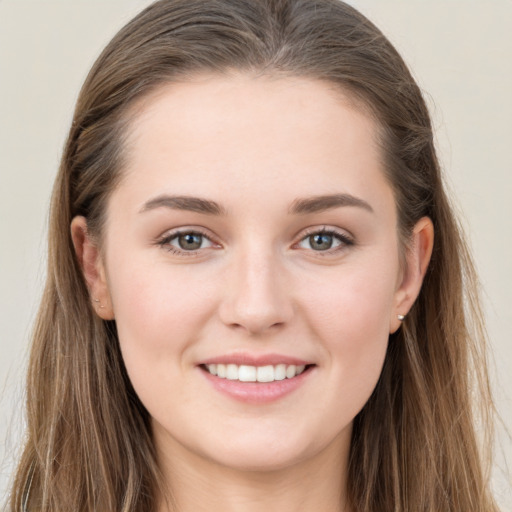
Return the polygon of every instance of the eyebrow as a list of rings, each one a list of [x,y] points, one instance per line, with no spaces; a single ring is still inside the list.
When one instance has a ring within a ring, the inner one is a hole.
[[[340,207],[359,207],[373,213],[373,208],[365,201],[352,195],[343,193],[339,194],[323,195],[297,199],[293,201],[289,209],[290,214],[297,214],[301,215],[319,212]],[[214,201],[191,196],[180,196],[160,195],[146,202],[140,210],[141,213],[163,207],[172,209],[189,211],[211,215],[226,215],[226,210],[220,205]]]
[[[160,195],[146,202],[140,211],[141,213],[163,207],[172,209],[189,211],[212,215],[223,215],[226,213],[223,207],[214,201],[190,196],[178,196]]]
[[[308,198],[302,198],[294,200],[289,211],[293,214],[306,214],[315,213],[339,207],[358,207],[373,213],[373,208],[367,202],[362,199],[346,193],[336,194],[316,196]]]

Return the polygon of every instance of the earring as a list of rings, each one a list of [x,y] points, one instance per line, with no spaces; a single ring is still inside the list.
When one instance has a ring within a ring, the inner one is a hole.
[[[403,321],[405,319],[405,315],[398,314],[397,317],[399,321]]]
[[[98,303],[100,309],[104,309],[105,307],[103,305],[99,304],[100,302],[100,300],[96,298],[94,300],[95,303]]]

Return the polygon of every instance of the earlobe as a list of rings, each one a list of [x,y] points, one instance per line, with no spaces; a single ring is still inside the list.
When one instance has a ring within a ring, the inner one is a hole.
[[[105,320],[110,320],[114,319],[114,315],[106,277],[105,269],[100,250],[88,231],[86,218],[82,216],[76,216],[71,223],[71,235],[76,255],[84,276],[89,291],[91,303],[98,316]]]
[[[423,217],[418,221],[414,227],[411,238],[411,243],[407,248],[406,259],[406,263],[401,282],[395,294],[395,306],[390,323],[390,333],[395,332],[399,327],[418,296],[431,258],[434,241],[434,228],[431,219],[427,217]]]

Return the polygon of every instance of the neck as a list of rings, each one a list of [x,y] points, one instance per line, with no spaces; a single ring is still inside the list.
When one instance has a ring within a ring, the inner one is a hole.
[[[303,512],[350,512],[346,495],[347,470],[350,432],[344,434],[344,439],[337,440],[312,458],[300,461],[288,467],[262,471],[226,467],[192,453],[181,445],[173,446],[172,457],[162,457],[161,465],[168,488],[168,493],[172,498],[173,505],[167,504],[163,498],[157,512],[295,512],[299,510]]]

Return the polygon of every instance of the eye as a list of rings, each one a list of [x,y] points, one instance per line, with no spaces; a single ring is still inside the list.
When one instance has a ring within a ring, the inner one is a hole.
[[[215,244],[204,234],[200,232],[190,230],[192,231],[180,231],[172,233],[166,236],[158,242],[164,248],[175,253],[181,253],[192,252],[211,247]]]
[[[354,243],[347,235],[331,230],[323,229],[323,230],[310,233],[298,243],[298,247],[305,249],[309,249],[317,252],[334,251],[353,244]]]
[[[184,250],[196,250],[201,248],[205,240],[202,234],[196,233],[187,233],[176,236],[174,240],[176,240],[180,248]]]

